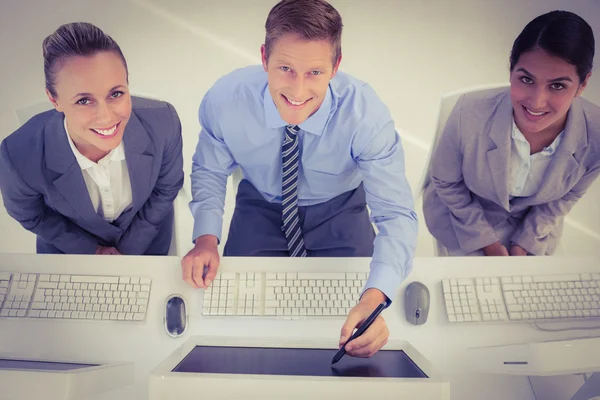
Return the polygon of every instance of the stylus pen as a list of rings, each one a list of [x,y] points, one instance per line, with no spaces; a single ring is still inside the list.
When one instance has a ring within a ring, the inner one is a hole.
[[[386,300],[377,307],[365,321],[357,330],[338,351],[335,355],[332,360],[332,365],[338,362],[346,353],[345,347],[350,342],[363,334],[386,307],[388,303]]]

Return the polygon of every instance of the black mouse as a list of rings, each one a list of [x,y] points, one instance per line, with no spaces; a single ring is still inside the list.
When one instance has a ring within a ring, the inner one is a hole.
[[[185,301],[178,295],[172,295],[167,298],[165,306],[165,316],[164,320],[165,328],[168,334],[173,337],[179,337],[186,331],[188,319]]]

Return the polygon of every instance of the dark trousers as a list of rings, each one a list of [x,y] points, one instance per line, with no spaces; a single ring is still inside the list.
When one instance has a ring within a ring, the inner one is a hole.
[[[369,257],[373,255],[374,230],[369,218],[363,184],[355,189],[340,195],[324,203],[311,206],[299,207],[299,218],[306,249],[309,257]],[[242,180],[238,188],[236,203],[224,252],[224,256],[260,256],[289,257],[286,238],[282,228],[282,203],[268,203],[249,181]]]

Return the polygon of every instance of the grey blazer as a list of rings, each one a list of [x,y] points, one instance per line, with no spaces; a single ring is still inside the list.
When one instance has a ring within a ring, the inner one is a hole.
[[[173,202],[183,184],[183,167],[181,125],[176,112],[170,104],[153,100],[132,97],[133,109],[123,136],[126,158],[132,189],[132,207],[124,211],[112,224],[106,221],[94,211],[81,170],[69,145],[63,123],[63,114],[53,110],[36,115],[2,142],[0,149],[0,187],[7,212],[26,229],[37,235],[37,253],[94,254],[98,245],[115,246],[122,254],[166,254],[171,240],[173,215]]]
[[[465,94],[458,101],[447,122],[437,147],[434,151],[430,169],[431,179],[424,191],[423,206],[425,219],[428,229],[437,240],[448,249],[459,249],[466,253],[480,249],[499,240],[499,232],[493,227],[508,223],[515,228],[510,236],[510,242],[518,244],[531,254],[538,255],[553,254],[562,233],[563,219],[600,173],[600,107],[578,97],[573,102],[568,114],[564,136],[545,174],[543,182],[536,194],[528,197],[518,197],[509,202],[509,166],[513,113],[509,89],[501,88]]]

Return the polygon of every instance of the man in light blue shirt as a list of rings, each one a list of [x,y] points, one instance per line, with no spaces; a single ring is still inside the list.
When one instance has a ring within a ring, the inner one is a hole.
[[[206,94],[200,107],[200,121],[203,128],[193,160],[191,209],[195,219],[193,238],[196,246],[182,259],[183,278],[194,287],[207,287],[215,277],[219,262],[217,246],[220,239],[227,178],[238,166],[244,177],[240,185],[224,255],[250,256],[372,256],[371,271],[359,303],[350,312],[341,332],[340,345],[344,344],[357,326],[381,303],[393,299],[400,284],[410,271],[416,243],[417,223],[411,191],[405,177],[403,149],[388,109],[368,85],[337,70],[341,60],[341,17],[333,7],[323,0],[283,0],[272,9],[266,23],[266,40],[261,49],[263,65],[237,70],[221,78]],[[386,344],[389,333],[381,315],[362,336],[349,343],[345,350],[352,356],[369,357]],[[375,236],[366,205],[370,206],[371,218],[380,232]]]

